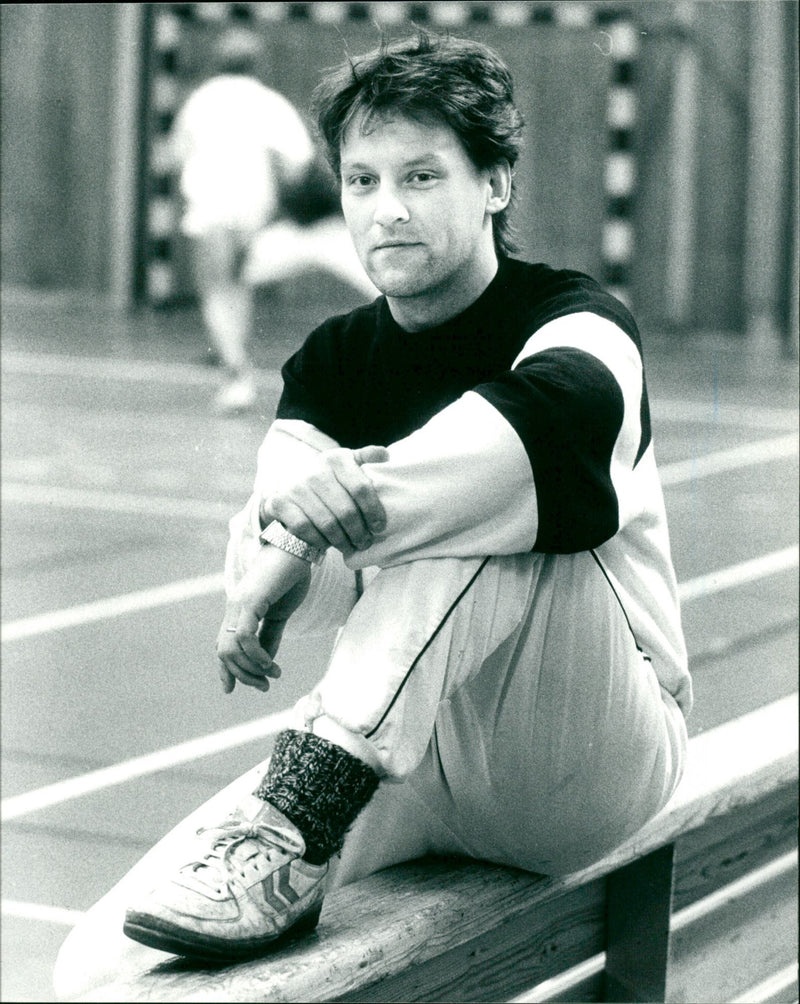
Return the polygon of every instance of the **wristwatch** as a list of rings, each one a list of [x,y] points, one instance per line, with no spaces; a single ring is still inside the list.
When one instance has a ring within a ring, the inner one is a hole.
[[[320,564],[325,552],[321,549],[310,545],[290,532],[278,520],[272,520],[259,535],[259,540],[262,545],[270,544],[280,549],[312,564]]]

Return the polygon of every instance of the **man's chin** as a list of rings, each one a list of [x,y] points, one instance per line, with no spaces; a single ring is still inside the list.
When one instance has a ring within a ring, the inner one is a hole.
[[[410,275],[389,272],[368,275],[380,292],[389,297],[400,298],[405,298],[423,295],[429,290],[431,285],[429,276]]]

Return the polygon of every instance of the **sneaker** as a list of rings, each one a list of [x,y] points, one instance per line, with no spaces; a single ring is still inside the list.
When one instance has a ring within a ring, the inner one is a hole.
[[[254,378],[249,375],[231,380],[222,387],[216,396],[214,403],[215,411],[222,413],[230,413],[247,410],[256,403],[257,397],[255,382]]]
[[[196,860],[184,866],[127,910],[123,930],[129,938],[162,951],[202,959],[239,959],[254,956],[274,945],[277,939],[313,930],[317,924],[323,901],[328,864],[312,865],[302,859],[306,846],[298,829],[271,804],[250,795],[222,825],[197,831],[206,851]]]

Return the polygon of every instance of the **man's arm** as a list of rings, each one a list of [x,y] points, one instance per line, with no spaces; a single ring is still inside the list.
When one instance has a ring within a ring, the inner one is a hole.
[[[300,478],[264,498],[260,510],[263,522],[275,519],[306,543],[323,550],[333,546],[347,557],[372,545],[377,534],[385,528],[385,512],[372,483],[360,469],[366,463],[378,464],[388,458],[388,450],[380,446],[367,446],[354,450],[336,448],[321,453]]]
[[[266,524],[276,518],[306,542],[323,549],[333,546],[347,553],[370,544],[374,530],[386,521],[374,488],[359,469],[367,459],[378,463],[388,452],[382,447],[368,447],[358,451],[343,450],[331,439],[306,422],[276,423],[270,428],[260,449],[255,489],[245,508],[231,520],[225,572],[227,604],[217,641],[220,675],[225,693],[233,690],[236,680],[264,691],[269,690],[269,679],[281,675],[274,660],[286,623],[304,600],[312,584],[311,565],[277,547],[262,544],[258,537]],[[285,493],[288,485],[298,486],[298,502],[292,501]]]
[[[610,538],[629,515],[627,481],[640,455],[645,434],[642,423],[643,380],[641,358],[634,343],[618,326],[594,314],[575,314],[553,321],[538,331],[510,371],[462,396],[409,436],[389,447],[386,460],[370,462],[370,451],[345,451],[312,425],[295,419],[275,422],[260,452],[256,495],[263,498],[260,522],[256,505],[249,512],[256,536],[264,519],[274,516],[309,545],[341,549],[349,568],[392,565],[427,557],[469,557],[537,550],[559,552],[586,550]],[[358,519],[362,537],[344,528],[349,519]],[[385,512],[385,530],[379,530]]]
[[[622,329],[598,315],[585,312],[564,316],[540,328],[525,346],[512,369],[466,393],[405,439],[390,445],[386,462],[364,464],[361,475],[368,480],[386,514],[386,530],[374,534],[374,543],[359,548],[341,547],[349,568],[377,565],[381,567],[427,557],[462,557],[530,551],[575,552],[595,547],[614,535],[630,514],[629,479],[649,432],[643,421],[643,369],[638,347]],[[303,538],[316,519],[305,499],[308,489],[302,471],[298,479],[285,485],[281,500],[285,513],[294,508],[290,528]],[[305,426],[296,420],[285,420],[286,430]]]
[[[347,557],[348,567],[386,566],[426,557],[467,557],[528,551],[575,552],[597,546],[614,535],[631,515],[637,499],[629,484],[648,431],[644,424],[642,359],[632,339],[616,325],[595,314],[577,313],[552,321],[534,334],[511,370],[463,395],[410,436],[390,446],[387,462],[364,467],[387,513],[387,527],[372,546]]]
[[[248,570],[227,599],[224,617],[217,638],[220,677],[225,693],[231,693],[237,681],[264,691],[269,689],[269,679],[279,677],[281,672],[274,660],[288,619],[302,602],[308,590],[310,577],[310,566],[308,562],[276,547],[264,546],[257,552]]]
[[[256,476],[252,494],[245,507],[230,520],[228,544],[225,565],[225,594],[230,598],[262,547],[258,538],[266,523],[274,517],[265,507],[264,500],[302,477],[311,470],[322,452],[339,447],[338,443],[309,423],[296,421],[288,423],[278,420],[270,427],[258,451]]]

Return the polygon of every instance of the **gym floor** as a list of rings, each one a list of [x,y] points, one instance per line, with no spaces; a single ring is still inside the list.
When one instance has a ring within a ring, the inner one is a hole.
[[[214,642],[222,610],[222,570],[227,520],[249,497],[257,448],[278,402],[280,364],[322,317],[353,307],[352,294],[321,278],[310,300],[301,288],[261,298],[256,344],[263,401],[258,414],[220,418],[210,408],[219,379],[194,308],[117,317],[71,297],[39,297],[16,291],[4,292],[2,324],[2,657],[2,1001],[52,1001],[51,968],[69,926],[164,833],[205,799],[269,753],[276,715],[293,704],[319,672],[331,637],[285,642],[281,655],[284,677],[267,695],[239,688],[225,697],[215,674]],[[756,352],[734,336],[668,337],[644,332],[657,459],[662,474],[696,695],[692,735],[797,690],[798,366],[771,348]]]

